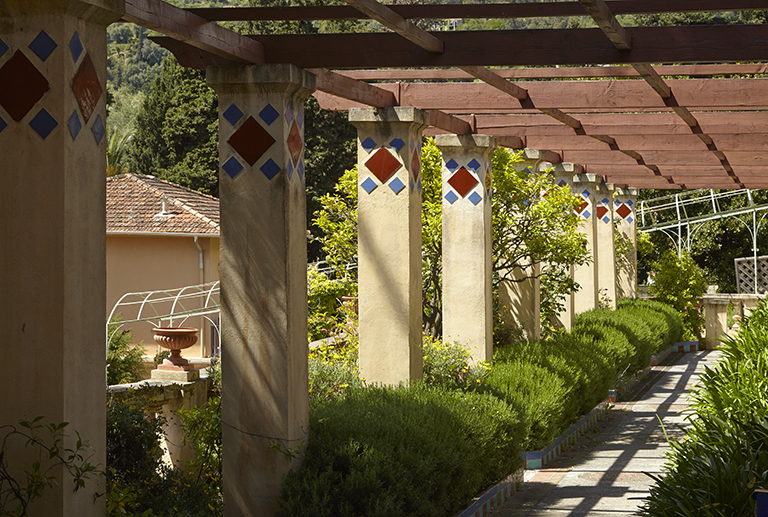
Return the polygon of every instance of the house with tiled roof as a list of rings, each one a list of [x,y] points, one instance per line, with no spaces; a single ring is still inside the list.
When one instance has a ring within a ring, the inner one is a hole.
[[[219,256],[219,199],[154,177],[134,174],[122,174],[106,178],[107,315],[111,312],[116,302],[127,293],[174,289],[217,281]],[[183,353],[189,357],[208,357],[211,353],[212,334],[210,321],[195,315],[183,324],[201,329],[199,343]],[[149,323],[137,322],[130,325],[135,342],[145,341],[148,356],[157,353]],[[123,319],[132,319],[127,306]],[[194,302],[187,302],[187,309],[191,309]]]

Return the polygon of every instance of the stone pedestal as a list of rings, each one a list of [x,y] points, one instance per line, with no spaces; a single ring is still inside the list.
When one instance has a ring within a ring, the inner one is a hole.
[[[258,65],[226,68],[208,68],[207,81],[219,94],[221,245],[220,253],[223,409],[224,486],[225,516],[271,516],[275,510],[282,476],[300,461],[270,447],[270,437],[277,438],[284,447],[297,450],[305,441],[308,428],[306,226],[303,100],[315,89],[314,76],[292,65]]]
[[[0,321],[3,331],[0,346],[4,395],[0,400],[0,425],[14,425],[43,415],[45,424],[67,422],[65,447],[73,447],[78,434],[94,449],[87,452],[90,462],[102,470],[106,462],[105,363],[104,323],[106,319],[105,154],[106,26],[121,16],[122,2],[106,0],[76,1],[4,0],[0,6],[0,145],[3,198],[0,209]],[[93,496],[105,492],[104,477],[93,475],[83,488],[73,493],[71,476],[60,467],[47,472],[58,479],[29,509],[29,516],[104,516],[105,498]],[[23,468],[40,459],[44,471],[49,462],[37,447],[13,440],[2,450],[11,475],[24,480]],[[16,507],[12,499],[6,509]]]
[[[442,261],[443,283],[443,338],[445,342],[457,341],[470,352],[473,363],[491,360],[493,351],[493,335],[491,225],[491,158],[496,143],[494,138],[486,135],[440,135],[435,138],[435,143],[442,153]]]
[[[638,190],[633,188],[617,188],[614,203],[614,215],[619,222],[618,229],[622,236],[629,241],[631,249],[627,256],[617,258],[617,296],[635,298],[638,292],[637,283],[637,232],[636,209]]]
[[[369,383],[395,385],[422,377],[421,238],[421,133],[430,120],[427,112],[408,107],[384,108],[355,108],[350,110],[349,121],[358,128],[358,224],[359,360],[361,376]]]
[[[596,243],[597,253],[596,258],[598,278],[598,295],[599,299],[610,304],[611,309],[617,309],[617,264],[615,244],[615,233],[613,204],[614,184],[600,183],[597,187],[597,194],[595,214],[596,236]]]

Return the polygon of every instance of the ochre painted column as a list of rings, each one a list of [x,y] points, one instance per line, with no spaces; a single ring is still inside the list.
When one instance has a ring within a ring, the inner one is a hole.
[[[0,403],[0,426],[17,425],[20,420],[43,416],[45,423],[68,422],[66,447],[73,447],[78,433],[93,449],[83,451],[91,463],[104,470],[106,460],[105,366],[106,246],[105,202],[106,26],[121,16],[123,2],[104,0],[77,1],[5,0],[0,3],[0,145],[3,198],[0,210],[0,362],[3,366]],[[29,508],[29,516],[104,516],[105,508],[104,489],[104,476],[92,475],[83,489],[73,492],[73,479],[61,468],[52,469],[57,483]],[[25,479],[22,469],[40,459],[43,471],[51,464],[41,450],[15,437],[5,444],[3,461],[16,479]],[[16,504],[11,498],[6,509],[13,509]]]
[[[617,257],[617,296],[633,298],[637,297],[638,290],[637,285],[637,236],[636,207],[638,190],[634,188],[617,188],[614,203],[614,213],[619,223],[618,229],[631,247],[626,257]]]
[[[576,314],[598,307],[598,274],[597,263],[598,259],[597,244],[596,190],[600,180],[599,176],[591,174],[580,174],[573,177],[572,189],[575,194],[581,197],[584,201],[579,208],[579,213],[583,219],[581,227],[587,239],[587,248],[592,260],[586,264],[574,267],[574,280],[580,285],[580,289],[574,294],[574,310]]]
[[[421,236],[421,135],[429,120],[428,112],[408,107],[383,108],[355,108],[350,110],[349,121],[358,128],[358,265],[359,327],[359,363],[361,377],[370,384],[398,385],[422,377]]]
[[[505,323],[522,330],[524,338],[528,340],[540,340],[541,332],[540,301],[540,282],[538,276],[540,272],[540,264],[526,268],[516,268],[510,272],[501,272],[511,276],[514,280],[502,280],[499,284],[499,296],[500,310]],[[535,149],[523,149],[521,156],[521,160],[513,165],[515,170],[532,174],[539,174],[544,172],[552,166],[548,161],[549,152]]]
[[[223,490],[226,516],[269,516],[275,512],[282,477],[299,462],[299,455],[292,460],[285,453],[270,448],[270,437],[277,438],[284,447],[297,450],[306,439],[308,428],[306,223],[303,102],[315,87],[315,76],[295,66],[278,64],[207,69],[207,81],[219,94],[221,245],[220,259],[222,352]]]
[[[442,153],[442,261],[443,283],[443,337],[445,342],[457,341],[470,352],[473,363],[491,360],[493,351],[492,264],[491,245],[491,195],[492,173],[491,159],[496,143],[494,138],[487,135],[440,135],[435,138],[435,143]]]
[[[599,183],[597,187],[597,194],[595,214],[597,256],[596,261],[598,276],[598,294],[599,298],[609,302],[613,310],[617,305],[617,263],[615,243],[615,233],[613,204],[614,184]]]
[[[549,166],[552,170],[554,183],[562,187],[567,186],[573,190],[573,180],[575,175],[579,174],[582,168],[576,164],[565,162],[566,163],[548,164],[542,164],[542,166]],[[567,330],[571,329],[573,325],[575,316],[574,299],[574,295],[567,295],[563,301],[564,309],[555,319],[552,323]],[[575,267],[572,265],[566,272],[573,278],[575,275]]]

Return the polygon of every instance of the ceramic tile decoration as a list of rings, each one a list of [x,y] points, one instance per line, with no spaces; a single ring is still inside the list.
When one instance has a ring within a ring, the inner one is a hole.
[[[481,164],[480,162],[473,158],[467,165],[468,168],[473,172],[477,172],[477,169],[480,168]]]
[[[297,163],[303,149],[303,143],[298,126],[295,120],[294,120],[288,135],[287,143],[291,159],[295,165]]]
[[[459,164],[454,160],[452,159],[445,163],[446,168],[450,171],[453,172],[459,167]]]
[[[369,194],[375,190],[378,186],[376,182],[369,177],[368,177],[361,183],[361,187]]]
[[[279,116],[279,114],[276,109],[269,104],[268,104],[259,112],[259,116],[267,125],[271,125]]]
[[[88,122],[95,109],[97,104],[103,93],[103,89],[98,78],[96,70],[90,55],[86,54],[72,81],[72,88],[83,118],[86,123]]]
[[[616,209],[616,213],[624,219],[628,219],[627,218],[632,212],[631,208],[628,205],[628,203],[623,203]]]
[[[228,140],[229,145],[252,167],[276,141],[253,117],[249,117]]]
[[[75,31],[69,43],[69,47],[74,61],[76,62],[80,56],[84,48],[80,39],[77,31]]]
[[[265,176],[270,180],[274,178],[281,170],[280,166],[270,158],[259,168]]]
[[[243,166],[235,157],[231,157],[221,166],[229,176],[234,179],[234,178],[239,172],[243,170]]]
[[[68,120],[67,124],[73,141],[74,141],[82,128],[82,124],[76,110],[74,110]]]
[[[43,62],[47,60],[50,55],[58,45],[44,30],[41,30],[32,42],[28,46]]]
[[[293,164],[290,159],[287,164],[286,169],[289,179],[292,179],[293,171],[294,173],[294,168]]]
[[[233,126],[242,118],[243,112],[233,103],[222,113],[223,117]]]
[[[402,139],[398,138],[396,138],[391,141],[389,145],[398,152],[400,151],[405,144]]]
[[[305,169],[304,160],[305,159],[301,158],[298,165],[298,169],[300,177],[303,179],[305,174]]]
[[[298,113],[296,116],[296,120],[298,123],[299,128],[302,128],[304,120],[303,110],[300,107]]]
[[[31,62],[22,51],[17,50],[14,54],[0,69],[0,104],[8,113],[14,121],[18,122],[28,113],[50,88],[48,81]]]
[[[8,45],[1,39],[0,40],[0,57],[2,57],[9,49]]]
[[[382,147],[371,157],[365,162],[365,166],[378,178],[380,182],[384,183],[401,167],[401,163],[387,149]]]
[[[468,199],[475,205],[477,205],[483,199],[481,195],[476,192],[472,192]]]
[[[58,123],[48,111],[42,108],[28,124],[45,140],[48,136],[58,124]]]
[[[361,142],[361,146],[369,153],[378,145],[376,143],[372,138],[368,137],[366,139]]]
[[[421,162],[418,150],[413,152],[413,155],[411,163],[412,171],[411,169],[412,175],[414,180],[418,180],[420,175],[421,167]]]
[[[460,196],[465,197],[479,182],[465,167],[461,167],[448,181],[451,186]]]
[[[7,127],[7,123],[0,117],[0,133]]]
[[[444,196],[447,201],[451,204],[453,204],[459,197],[451,190]]]
[[[388,185],[392,191],[396,194],[399,194],[405,187],[405,185],[399,178],[395,177]]]
[[[96,140],[97,145],[101,143],[101,141],[105,135],[106,131],[105,126],[101,117],[101,115],[97,115],[92,127],[92,131]]]

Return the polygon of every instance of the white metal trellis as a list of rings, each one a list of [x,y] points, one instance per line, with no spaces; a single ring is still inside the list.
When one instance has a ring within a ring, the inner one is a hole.
[[[220,281],[171,289],[131,293],[124,294],[113,307],[107,319],[105,331],[105,346],[107,350],[111,337],[126,324],[138,322],[146,322],[156,327],[165,326],[174,326],[174,319],[178,325],[183,323],[192,316],[202,316],[211,323],[215,330],[218,345],[217,349],[221,350],[221,335],[218,319],[213,317],[220,313]],[[131,319],[124,319],[115,323],[110,323],[115,314],[129,312]]]

